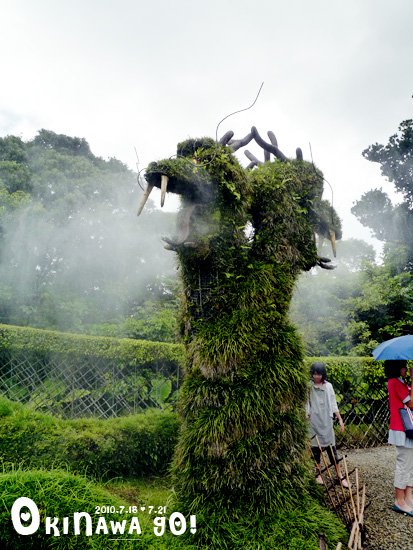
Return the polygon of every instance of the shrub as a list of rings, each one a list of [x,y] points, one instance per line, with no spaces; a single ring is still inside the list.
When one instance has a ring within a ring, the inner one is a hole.
[[[133,540],[120,540],[115,543],[108,543],[109,535],[101,534],[95,534],[97,523],[96,506],[113,506],[117,509],[126,503],[117,497],[83,477],[57,470],[52,472],[40,471],[27,471],[18,470],[0,474],[0,497],[2,501],[2,507],[0,513],[0,546],[9,550],[13,550],[22,548],[35,550],[52,548],[56,550],[78,548],[96,550],[100,550],[114,544],[116,548],[123,550],[141,548],[150,548],[150,542],[155,538],[153,532],[151,537],[148,529],[144,529],[139,516],[139,521],[142,531],[142,535],[128,534],[127,538]],[[29,498],[35,502],[40,514],[40,525],[38,530],[30,535],[22,535],[17,533],[11,520],[11,508],[16,499],[23,496]],[[74,512],[86,512],[91,515],[93,523],[93,536],[85,536],[85,520],[81,520],[81,528],[80,535],[74,535],[73,524],[73,516]],[[60,536],[56,536],[45,533],[45,516],[59,519],[57,526]],[[108,525],[110,521],[121,521],[128,517],[123,514],[116,513],[103,515]],[[69,517],[68,535],[63,534],[63,517]]]
[[[199,547],[220,550],[268,549],[277,550],[318,550],[318,533],[325,533],[328,544],[333,548],[339,540],[343,541],[348,537],[339,521],[315,500],[308,499],[297,509],[281,509],[272,516],[263,516],[258,510],[254,521],[243,518],[236,519],[222,515],[218,509],[209,517],[197,517],[197,531],[195,535],[172,536],[167,530],[161,538],[154,535],[153,517],[138,510],[137,514],[142,535],[127,535],[128,540],[109,541],[111,534],[95,534],[97,523],[96,506],[112,506],[118,509],[122,506],[155,504],[150,491],[125,501],[113,491],[91,482],[80,476],[57,470],[50,472],[39,470],[28,471],[16,470],[0,474],[0,497],[3,503],[0,513],[0,547],[9,550],[39,550],[48,549],[61,550],[72,549],[99,550],[110,548],[125,550],[143,549],[148,550],[194,550]],[[23,496],[28,497],[36,503],[40,514],[40,527],[36,533],[26,536],[19,535],[15,530],[11,521],[11,508],[16,499]],[[73,535],[73,516],[74,512],[88,512],[92,517],[94,535],[84,536],[84,519],[81,523],[81,535]],[[60,537],[45,534],[45,516],[59,518]],[[131,514],[109,513],[104,515],[107,525],[112,521],[130,520]],[[158,496],[162,505],[167,505],[167,516],[176,509],[168,503],[167,492],[164,488]],[[69,518],[68,535],[63,535],[62,520],[65,516]],[[150,485],[156,497],[156,486]],[[114,538],[127,538],[119,536]]]
[[[97,419],[84,419],[62,420],[46,414],[38,413],[23,405],[11,402],[4,397],[0,397],[0,454],[4,463],[20,464],[27,468],[46,468],[65,467],[71,471],[92,476],[96,478],[125,477],[139,477],[165,474],[171,460],[178,433],[178,418],[173,412],[152,410],[139,414],[105,420]]]
[[[211,512],[207,517],[197,516],[197,524],[205,526],[203,530],[199,532],[199,548],[221,550],[319,550],[319,534],[324,533],[329,548],[335,548],[338,542],[344,542],[348,537],[345,529],[338,518],[333,514],[322,504],[315,499],[309,498],[304,498],[299,506],[293,508],[288,506],[280,508],[273,514],[264,514],[259,509],[254,518],[243,516],[235,518],[219,509]]]
[[[100,358],[115,359],[122,363],[137,365],[151,364],[158,360],[171,361],[183,366],[185,358],[185,353],[182,345],[162,342],[153,342],[145,340],[121,339],[105,337],[90,336],[8,325],[0,325],[0,349],[4,351],[9,350],[24,350],[29,353],[41,354],[47,359],[49,355],[54,353],[75,356],[90,356]]]

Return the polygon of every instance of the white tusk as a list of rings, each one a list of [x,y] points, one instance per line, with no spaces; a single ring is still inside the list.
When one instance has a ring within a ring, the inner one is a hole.
[[[137,215],[139,216],[141,213],[145,205],[154,186],[150,184],[148,184],[141,201],[140,205],[138,209]]]
[[[163,207],[167,190],[168,180],[169,182],[169,177],[165,175],[161,175],[161,207]]]
[[[334,231],[330,230],[330,237],[333,253],[334,257],[336,257],[336,235]]]

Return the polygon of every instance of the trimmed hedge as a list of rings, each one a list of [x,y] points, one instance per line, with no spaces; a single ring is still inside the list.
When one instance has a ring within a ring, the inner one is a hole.
[[[55,353],[72,355],[113,359],[135,365],[145,365],[159,360],[176,362],[181,368],[185,367],[185,350],[183,345],[143,340],[123,339],[90,336],[8,325],[0,324],[0,350],[9,351],[21,350],[38,354],[42,353],[46,355]],[[307,357],[305,362],[308,367],[315,361],[321,361],[326,365],[329,379],[333,383],[340,384],[345,378],[358,379],[362,377],[372,384],[381,383],[385,380],[381,362],[377,362],[369,357],[356,357],[345,356],[341,357]]]
[[[77,356],[88,356],[118,360],[120,362],[143,365],[159,360],[174,361],[183,367],[185,360],[185,352],[182,345],[162,342],[151,342],[146,340],[120,339],[105,337],[99,337],[67,333],[24,327],[0,324],[0,350],[20,350],[44,354],[57,353],[62,354],[66,353]]]
[[[112,405],[114,413],[108,409],[107,417],[112,414],[123,415],[136,411],[135,401],[143,406],[167,408],[174,405],[180,380],[185,364],[185,350],[183,345],[71,334],[5,325],[0,325],[0,365],[4,361],[1,391],[10,398],[25,402],[39,410],[61,416],[92,416],[97,413],[91,408],[96,401],[102,411],[108,402],[119,403],[118,407]],[[345,419],[347,428],[344,434],[337,433],[337,444],[347,446],[370,446],[387,442],[386,381],[382,362],[375,362],[372,357],[345,357],[309,357],[304,361],[308,372],[312,361],[322,361],[326,366],[329,380],[333,383],[338,399],[340,410]],[[27,364],[35,365],[37,379],[18,379],[19,366],[10,368],[9,359],[19,360],[19,353]],[[87,440],[66,449],[66,456],[86,456]],[[49,374],[58,354],[65,376],[60,383]],[[100,451],[110,453],[113,446],[113,438],[98,442]],[[94,384],[90,387],[81,385],[88,375]],[[77,445],[84,449],[78,455]],[[79,374],[79,386],[77,376],[71,372]]]
[[[99,337],[67,333],[24,327],[0,324],[0,350],[24,350],[28,352],[42,353],[47,354],[52,353],[80,355],[101,358],[114,359],[131,364],[142,365],[160,360],[177,362],[183,368],[185,364],[185,350],[183,345],[160,342],[153,342],[146,340],[121,339],[106,337]],[[306,357],[305,362],[308,367],[315,361],[320,361],[324,363],[328,371],[329,380],[333,383],[339,383],[348,376],[355,379],[361,376],[373,384],[385,381],[382,362],[374,361],[372,357],[332,356],[330,357]]]
[[[153,342],[146,340],[121,339],[106,337],[91,336],[0,324],[0,350],[8,351],[23,350],[30,352],[47,354],[52,353],[80,355],[85,356],[112,359],[137,365],[142,365],[160,360],[177,362],[183,368],[185,364],[185,350],[183,345],[160,342]],[[324,363],[328,371],[329,379],[334,383],[339,383],[346,377],[356,378],[360,376],[367,377],[370,382],[381,382],[385,380],[382,374],[382,362],[377,362],[369,357],[359,357],[343,356],[341,357],[306,357],[305,362],[308,367],[315,361],[320,361]]]
[[[306,357],[305,362],[309,372],[312,362],[322,362],[326,367],[328,379],[335,387],[340,387],[347,382],[348,383],[358,384],[361,380],[368,384],[368,390],[374,390],[381,389],[386,382],[383,365],[383,361],[376,361],[371,357],[331,356],[329,357]]]
[[[134,478],[163,475],[167,472],[176,442],[178,431],[178,422],[177,415],[169,411],[150,410],[140,414],[104,420],[98,419],[84,419],[62,420],[46,414],[38,413],[25,406],[0,397],[0,454],[5,470],[12,464],[18,464],[26,469],[42,468],[49,469],[60,468],[101,479],[107,479],[115,477]]]
[[[185,352],[182,345],[138,340],[88,336],[4,325],[0,325],[0,393],[14,400],[28,404],[43,412],[65,417],[99,416],[104,417],[129,415],[150,407],[160,407],[174,406],[185,363]]]

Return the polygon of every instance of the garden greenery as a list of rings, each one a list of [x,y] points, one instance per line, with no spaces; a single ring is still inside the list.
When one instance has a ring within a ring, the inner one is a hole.
[[[174,536],[167,527],[163,536],[154,536],[154,517],[140,510],[140,506],[163,505],[168,502],[170,491],[166,490],[163,483],[152,483],[148,490],[144,491],[141,485],[129,486],[133,494],[117,496],[117,492],[123,492],[113,483],[103,486],[61,470],[50,471],[38,470],[25,471],[17,469],[12,471],[0,473],[0,496],[3,504],[0,514],[0,543],[2,548],[17,550],[21,548],[37,550],[49,549],[60,550],[82,549],[99,550],[110,547],[122,550],[142,549],[195,550],[199,548],[196,537],[188,532],[181,536]],[[330,515],[320,503],[313,500],[303,503],[303,509],[291,511],[279,510],[268,525],[257,513],[257,521],[252,525],[246,517],[237,522],[223,521],[218,509],[213,516],[205,519],[197,518],[197,526],[211,533],[212,549],[217,544],[219,549],[240,550],[253,547],[262,549],[285,550],[285,533],[288,533],[288,548],[296,550],[318,550],[318,543],[312,541],[321,530],[330,542],[346,535],[338,520]],[[13,503],[23,495],[27,495],[36,505],[40,513],[40,526],[34,534],[27,536],[17,534],[10,519]],[[110,522],[126,523],[126,535],[112,536],[101,531],[96,533],[101,515],[110,529]],[[80,520],[80,535],[73,535],[75,521],[74,514],[81,512],[90,514],[92,523],[92,536],[86,536],[86,519]],[[131,505],[138,509],[137,513],[128,514],[113,512],[97,515],[96,509],[127,507]],[[45,533],[45,517],[50,517],[60,531],[58,536]],[[138,518],[142,534],[128,533],[132,517]],[[225,540],[217,535],[216,524],[221,524],[226,534]],[[63,517],[68,518],[68,535],[63,534]],[[167,505],[166,523],[170,513],[178,509]],[[263,544],[252,546],[258,535]],[[245,545],[246,540],[252,544]]]
[[[184,351],[181,345],[102,337],[93,337],[28,328],[0,325],[0,361],[3,366],[0,371],[0,392],[11,399],[26,403],[39,410],[64,417],[87,416],[117,416],[135,413],[153,406],[161,408],[173,406],[183,369]]]
[[[81,520],[81,535],[73,536],[73,513],[78,512],[84,512],[90,514],[96,525],[95,512],[95,506],[111,504],[117,507],[125,504],[124,501],[81,476],[77,476],[61,470],[50,471],[38,470],[26,471],[17,469],[12,471],[0,473],[0,494],[2,501],[2,506],[0,514],[0,543],[2,547],[11,550],[19,550],[23,548],[33,550],[51,548],[58,550],[79,548],[91,550],[99,550],[106,547],[108,536],[103,534],[85,536],[85,520]],[[22,535],[17,533],[11,521],[11,511],[15,500],[24,496],[31,499],[42,513],[40,525],[37,531],[30,535]],[[128,550],[134,548],[147,548],[148,538],[130,535],[131,541],[119,541],[117,548]],[[45,530],[45,516],[58,519],[59,536],[46,535]],[[62,534],[63,517],[70,517],[70,535]],[[124,519],[120,514],[112,514],[106,519],[116,521]]]
[[[172,460],[174,447],[178,438],[179,422],[176,414],[168,411],[148,411],[143,414],[105,420],[93,419],[64,420],[36,412],[26,406],[12,402],[3,397],[0,401],[0,450],[3,473],[0,477],[0,494],[5,504],[1,519],[0,542],[8,548],[19,548],[21,541],[10,524],[10,508],[16,498],[25,495],[41,505],[45,514],[58,517],[69,516],[82,508],[108,503],[117,505],[118,499],[96,487],[89,479],[104,480],[116,477],[133,483],[135,478],[165,475]],[[330,543],[346,537],[337,519],[331,516],[318,501],[303,495],[303,501],[297,509],[280,505],[269,520],[260,510],[251,516],[241,516],[236,519],[218,508],[209,516],[197,514],[197,523],[203,533],[200,543],[208,539],[211,548],[243,548],[247,541],[261,540],[261,547],[283,550],[288,542],[290,548],[317,550],[317,534],[322,530]],[[382,364],[367,358],[335,357],[305,358],[305,371],[309,372],[309,365],[316,360],[321,360],[326,364],[329,376],[339,394],[342,387],[364,387],[367,395],[384,386]],[[73,548],[75,537],[52,538],[39,531],[37,536],[26,537],[25,548]],[[194,548],[191,539],[162,538],[156,540],[156,548],[173,548],[175,544],[184,550]],[[105,543],[102,536],[87,537],[84,548],[103,548]],[[131,542],[136,548],[150,548],[155,539],[140,536]],[[88,475],[89,481],[74,475],[74,473]],[[164,504],[168,496],[165,492],[162,497]],[[136,504],[136,499],[129,499],[129,504]],[[308,477],[304,460],[305,479]],[[310,490],[317,495],[317,487]]]
[[[180,329],[187,349],[186,377],[180,392],[180,408],[182,428],[174,459],[174,484],[180,506],[205,518],[220,512],[220,523],[214,535],[204,529],[200,535],[205,545],[213,542],[219,548],[227,538],[223,526],[227,521],[237,522],[244,518],[254,524],[260,518],[272,518],[279,509],[292,510],[308,500],[308,482],[304,457],[306,450],[306,424],[303,411],[308,376],[304,368],[302,344],[295,328],[289,321],[288,311],[297,274],[318,264],[326,267],[326,260],[318,258],[314,235],[315,231],[334,241],[333,234],[340,236],[340,222],[332,207],[322,200],[323,176],[313,165],[300,159],[265,163],[249,172],[242,168],[229,147],[215,144],[210,138],[184,141],[178,145],[177,157],[149,164],[146,174],[149,189],[153,186],[164,188],[168,177],[168,190],[181,195],[180,232],[175,239],[166,239],[168,247],[178,253],[184,290]],[[287,547],[288,534],[283,535]]]
[[[61,468],[98,479],[107,479],[115,477],[130,478],[138,478],[164,474],[168,471],[178,433],[178,420],[175,412],[151,410],[141,414],[103,420],[94,418],[63,420],[50,415],[36,412],[25,406],[0,397],[0,454],[4,470],[16,465],[29,469],[42,468],[46,469]]]
[[[55,353],[78,356],[87,356],[108,359],[115,359],[122,363],[137,365],[151,364],[160,359],[183,365],[185,356],[183,347],[176,344],[143,340],[122,339],[106,337],[90,336],[37,329],[32,328],[7,325],[0,325],[0,351],[7,351],[23,350],[28,353],[42,354],[46,359],[49,354]]]

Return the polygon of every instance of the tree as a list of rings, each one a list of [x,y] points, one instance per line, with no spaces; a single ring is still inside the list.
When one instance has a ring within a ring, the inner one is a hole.
[[[42,129],[34,139],[26,142],[12,136],[0,139],[0,221],[2,232],[0,238],[0,313],[2,322],[73,331],[87,331],[90,325],[96,333],[98,324],[112,324],[115,333],[115,326],[144,312],[141,305],[152,298],[150,287],[156,279],[166,275],[175,276],[173,258],[163,255],[158,245],[162,234],[171,230],[174,216],[152,208],[144,220],[137,220],[134,205],[138,203],[136,175],[117,159],[104,160],[93,155],[86,140],[57,134]]]
[[[413,273],[413,120],[409,119],[401,123],[396,134],[391,136],[387,145],[374,144],[363,151],[363,155],[367,160],[381,164],[381,174],[394,184],[396,190],[403,198],[403,202],[399,205],[393,205],[387,194],[380,189],[376,189],[368,192],[361,197],[360,201],[356,202],[352,209],[353,214],[358,218],[363,225],[371,228],[375,237],[386,242],[405,246],[407,250],[406,269]]]
[[[15,162],[21,164],[27,164],[27,156],[26,145],[21,138],[14,136],[8,136],[0,139],[0,162],[6,161],[10,161]]]
[[[382,341],[398,336],[411,333],[413,329],[413,275],[407,271],[398,272],[388,257],[384,265],[380,266],[371,265],[366,267],[362,274],[362,280],[356,295],[348,300],[349,321],[347,332],[352,345],[352,353],[356,355],[370,355],[371,351]]]
[[[34,147],[38,147],[67,153],[71,155],[78,155],[88,157],[91,159],[95,159],[86,140],[84,138],[72,137],[61,134],[57,134],[51,131],[41,129],[31,143]]]
[[[375,237],[386,243],[384,249],[384,264],[380,266],[370,266],[364,273],[359,295],[349,302],[352,320],[349,325],[349,335],[353,344],[355,353],[369,353],[377,343],[389,338],[411,332],[413,328],[412,309],[413,305],[413,163],[413,119],[403,121],[399,126],[398,132],[390,137],[387,146],[375,143],[362,152],[367,160],[379,163],[382,175],[389,181],[393,183],[402,200],[400,204],[394,205],[386,193],[378,188],[365,193],[353,207],[352,211],[363,225],[371,228]]]
[[[10,212],[14,211],[19,204],[26,204],[30,200],[31,184],[31,173],[28,164],[26,146],[20,138],[13,136],[7,136],[4,138],[0,138],[0,232],[4,222],[4,218]]]
[[[403,121],[399,126],[398,132],[390,137],[387,146],[376,143],[370,146],[362,153],[365,158],[370,161],[379,163],[381,167],[381,171],[382,175],[395,184],[396,190],[402,194],[409,207],[413,207],[413,119]]]

